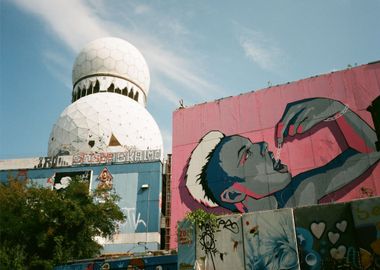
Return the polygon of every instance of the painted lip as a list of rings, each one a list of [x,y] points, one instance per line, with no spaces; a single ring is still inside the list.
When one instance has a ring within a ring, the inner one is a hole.
[[[286,173],[288,172],[288,168],[287,165],[283,164],[282,163],[280,159],[276,160],[273,153],[274,152],[268,151],[268,153],[272,161],[273,167],[274,170],[281,173]]]

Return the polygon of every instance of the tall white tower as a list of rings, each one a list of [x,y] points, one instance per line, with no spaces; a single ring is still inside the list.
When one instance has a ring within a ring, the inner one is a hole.
[[[86,45],[76,58],[73,68],[72,77],[73,86],[72,95],[72,103],[62,113],[54,125],[50,135],[48,147],[48,156],[63,155],[71,155],[79,153],[121,152],[132,149],[141,150],[153,150],[160,149],[163,155],[163,145],[161,133],[154,119],[145,108],[149,91],[150,79],[149,69],[141,53],[133,45],[121,39],[108,37],[95,40]]]

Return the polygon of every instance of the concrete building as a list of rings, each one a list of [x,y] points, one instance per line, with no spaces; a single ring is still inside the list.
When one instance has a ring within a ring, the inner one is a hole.
[[[28,179],[44,187],[56,189],[66,188],[72,176],[78,176],[88,182],[90,192],[100,186],[112,187],[121,198],[119,205],[127,217],[126,222],[120,225],[119,232],[112,239],[98,239],[104,246],[103,253],[142,252],[161,249],[161,222],[163,217],[161,208],[164,158],[162,137],[159,128],[151,114],[145,108],[149,94],[150,78],[148,66],[143,56],[133,45],[121,39],[108,37],[93,41],[86,45],[76,58],[72,74],[72,102],[61,114],[52,128],[48,144],[48,152],[46,157],[40,157],[0,161],[0,180],[5,181],[10,177],[18,179]]]
[[[179,109],[173,113],[172,177],[171,190],[173,207],[171,218],[171,248],[178,247],[179,269],[192,269],[196,264],[202,269],[373,269],[379,267],[380,221],[379,209],[380,181],[380,153],[377,149],[378,139],[375,129],[380,120],[376,115],[376,105],[380,95],[380,61],[313,77]],[[179,227],[177,236],[176,224],[185,218],[186,213],[198,209],[219,215],[216,226],[206,225],[196,230],[186,219]]]

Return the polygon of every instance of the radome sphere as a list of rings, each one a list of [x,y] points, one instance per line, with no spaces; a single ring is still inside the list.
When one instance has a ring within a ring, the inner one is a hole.
[[[154,119],[146,109],[133,100],[125,96],[114,93],[109,93],[105,92],[83,97],[70,105],[64,110],[53,127],[49,138],[48,151],[48,156],[63,155],[72,155],[78,153],[122,152],[130,149],[145,150],[160,150],[163,154],[163,143],[161,133]]]
[[[99,92],[110,92],[110,88],[112,88],[111,92],[117,92],[112,89],[118,89],[120,95],[124,89],[127,93],[126,95],[137,101],[141,104],[145,105],[149,91],[150,81],[150,75],[148,66],[143,56],[137,48],[128,42],[119,38],[107,37],[95,40],[87,44],[78,55],[75,61],[72,72],[73,94],[73,102],[82,97],[93,93],[93,89],[96,83]],[[137,92],[141,95],[137,100],[135,97]]]

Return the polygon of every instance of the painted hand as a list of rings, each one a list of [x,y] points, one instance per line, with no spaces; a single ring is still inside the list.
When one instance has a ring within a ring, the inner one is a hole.
[[[294,136],[297,134],[301,134],[309,130],[313,127],[319,123],[341,111],[344,107],[344,105],[338,101],[326,98],[312,98],[310,99],[306,99],[288,104],[285,110],[281,119],[278,123],[276,127],[276,136],[278,144],[282,144],[285,138],[289,136]]]

